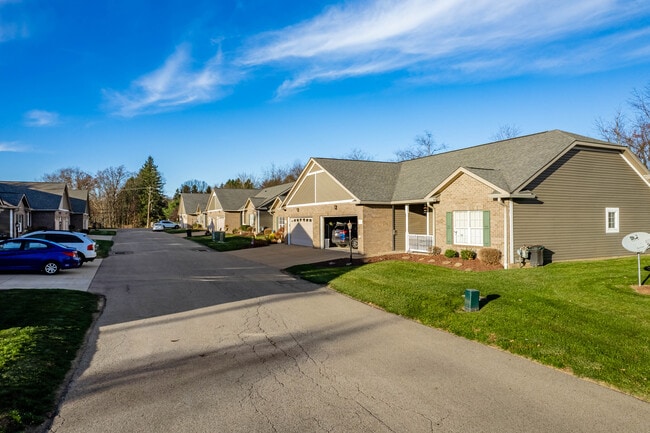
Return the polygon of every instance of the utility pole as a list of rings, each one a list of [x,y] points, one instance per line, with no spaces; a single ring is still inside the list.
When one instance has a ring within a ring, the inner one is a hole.
[[[147,223],[146,227],[149,228],[150,228],[150,217],[151,203],[152,187],[148,187],[148,195],[147,214]]]

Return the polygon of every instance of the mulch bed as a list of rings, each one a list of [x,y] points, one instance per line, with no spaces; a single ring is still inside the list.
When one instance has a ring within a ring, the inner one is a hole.
[[[645,295],[650,295],[650,285],[644,285],[640,286],[636,285],[634,285],[631,287],[639,293]]]
[[[354,258],[352,262],[355,265],[361,265],[365,264],[391,260],[395,260],[408,261],[466,271],[487,271],[503,269],[503,266],[499,264],[495,265],[489,265],[477,259],[471,260],[464,260],[460,258],[448,258],[442,255],[412,254],[408,253],[399,253],[363,258]],[[342,258],[314,264],[317,266],[329,267],[330,266],[346,266],[349,262],[349,258]]]

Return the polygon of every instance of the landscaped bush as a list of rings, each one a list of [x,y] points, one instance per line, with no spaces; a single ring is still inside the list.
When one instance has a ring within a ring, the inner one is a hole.
[[[500,264],[501,262],[502,255],[501,251],[495,248],[480,248],[478,252],[477,256],[479,260],[487,264],[493,265]]]
[[[476,257],[476,253],[472,250],[468,249],[462,249],[460,253],[460,257],[464,260],[472,260]]]
[[[428,248],[428,250],[429,254],[436,255],[438,255],[442,253],[442,251],[440,247],[436,246],[432,246]]]
[[[458,252],[452,249],[447,249],[444,254],[446,258],[454,258],[458,256]]]

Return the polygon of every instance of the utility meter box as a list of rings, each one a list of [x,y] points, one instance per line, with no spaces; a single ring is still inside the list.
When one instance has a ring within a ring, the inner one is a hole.
[[[479,311],[479,291],[475,289],[465,289],[465,301],[464,310],[468,312],[472,312]]]

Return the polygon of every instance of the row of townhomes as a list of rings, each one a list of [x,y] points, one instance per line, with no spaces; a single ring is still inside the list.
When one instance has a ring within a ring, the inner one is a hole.
[[[89,225],[89,192],[85,190],[71,190],[65,183],[45,182],[20,182],[0,181],[0,237],[17,237],[29,230],[40,229],[63,230],[87,230]]]
[[[282,202],[294,183],[289,183],[262,189],[214,189],[211,194],[181,193],[179,208],[179,221],[184,228],[196,226],[229,232],[244,226],[249,226],[258,233],[268,229],[275,232],[285,228],[285,221],[283,216],[274,216],[274,207]]]
[[[486,247],[498,249],[502,254],[504,268],[518,262],[517,249],[523,246],[542,245],[546,262],[628,255],[621,242],[626,233],[650,230],[650,172],[626,147],[558,130],[554,130],[401,162],[381,162],[319,158],[311,158],[295,183],[262,190],[216,190],[196,202],[184,194],[187,224],[191,214],[207,226],[212,222],[217,230],[227,230],[246,224],[260,231],[266,228],[286,230],[288,244],[330,249],[332,230],[337,223],[353,224],[358,238],[358,253],[369,256],[395,252],[430,252],[433,248],[477,251]]]

